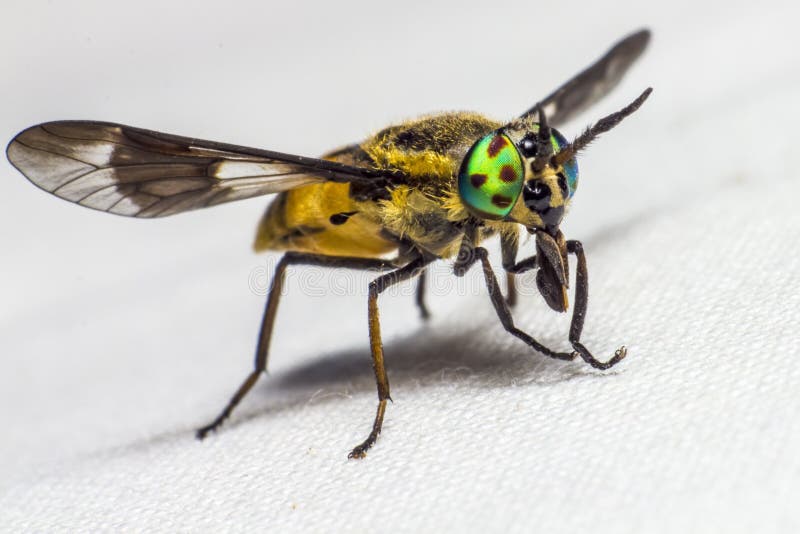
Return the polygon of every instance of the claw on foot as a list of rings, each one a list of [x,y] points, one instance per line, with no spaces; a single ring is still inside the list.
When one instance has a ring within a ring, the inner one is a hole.
[[[593,367],[600,370],[606,370],[614,366],[627,356],[627,349],[624,345],[617,349],[611,359],[605,362],[602,362],[594,358],[590,352],[579,342],[576,341],[572,343],[575,350],[572,354],[572,357],[580,356],[584,361]]]
[[[352,450],[348,455],[348,459],[362,459],[367,456],[366,451],[368,447],[364,447],[363,445],[359,445]]]
[[[201,440],[201,441],[205,439],[210,432],[214,431],[214,427],[206,426],[208,427],[203,427],[197,430],[195,434],[196,439]]]
[[[220,420],[216,420],[208,425],[202,427],[197,430],[195,434],[196,439],[203,441],[211,432],[216,432],[223,422]]]
[[[348,455],[348,459],[364,459],[367,455],[367,451],[376,443],[379,432],[375,430],[373,430],[365,441],[354,448]]]
[[[621,346],[615,351],[614,356],[603,365],[602,369],[607,369],[612,367],[619,363],[623,359],[627,356],[627,349],[625,346]]]

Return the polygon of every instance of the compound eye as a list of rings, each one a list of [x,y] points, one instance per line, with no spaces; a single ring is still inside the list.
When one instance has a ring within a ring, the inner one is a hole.
[[[538,151],[538,144],[536,139],[534,135],[529,133],[520,141],[519,145],[520,153],[527,158],[531,158],[535,157]]]
[[[558,184],[562,194],[562,198],[566,199],[570,195],[567,179],[564,173],[558,173]]]
[[[563,174],[559,174],[559,186],[562,190],[562,194],[565,198],[571,198],[574,194],[578,184],[579,171],[576,159],[573,158],[563,164]],[[568,144],[565,138],[557,131],[553,129],[554,150],[557,152],[562,149]],[[566,189],[562,184],[562,177],[565,177]]]
[[[508,137],[498,130],[483,137],[470,148],[463,161],[458,176],[458,192],[463,203],[472,214],[480,218],[494,220],[501,219],[510,213],[523,187],[524,175],[523,161],[517,149]]]

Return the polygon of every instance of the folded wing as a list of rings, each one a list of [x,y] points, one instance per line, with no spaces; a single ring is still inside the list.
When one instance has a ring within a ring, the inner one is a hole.
[[[602,98],[616,87],[627,71],[646,48],[650,39],[650,31],[645,29],[636,32],[620,40],[598,60],[562,85],[540,102],[549,123],[554,126],[558,126],[576,116]],[[538,120],[537,105],[522,114],[520,118],[525,119]]]
[[[350,166],[330,161],[183,137],[111,123],[84,121],[61,121],[41,124],[24,130],[13,139],[6,150],[9,161],[35,185],[59,197],[86,207],[120,215],[144,218],[161,217],[232,201],[279,192],[312,183],[325,181],[348,182],[374,186],[402,179],[398,174],[376,169]]]

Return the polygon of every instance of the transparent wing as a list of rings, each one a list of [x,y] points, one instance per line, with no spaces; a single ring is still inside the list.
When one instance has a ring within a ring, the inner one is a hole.
[[[18,170],[37,186],[61,198],[90,208],[120,215],[145,218],[166,216],[232,201],[283,191],[307,184],[325,181],[348,182],[375,188],[404,180],[400,174],[371,168],[344,165],[336,162],[177,136],[111,123],[84,121],[62,121],[41,124],[24,130],[12,140],[7,149],[8,159]]]
[[[541,104],[549,123],[554,126],[562,124],[580,113],[609,93],[619,82],[629,68],[644,51],[650,39],[650,30],[641,30],[626,37],[617,43],[601,58],[577,75],[565,83],[544,99]],[[538,114],[535,105],[519,118],[537,120]]]

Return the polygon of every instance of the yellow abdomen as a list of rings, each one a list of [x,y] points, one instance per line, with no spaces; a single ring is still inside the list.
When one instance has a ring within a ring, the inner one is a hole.
[[[333,256],[344,256],[373,258],[385,256],[397,249],[397,244],[390,236],[382,235],[382,226],[371,215],[364,205],[353,200],[349,194],[350,184],[325,182],[301,187],[279,194],[268,208],[259,224],[254,247],[255,251],[276,250],[296,251]],[[354,213],[339,225],[330,221],[333,215]]]

